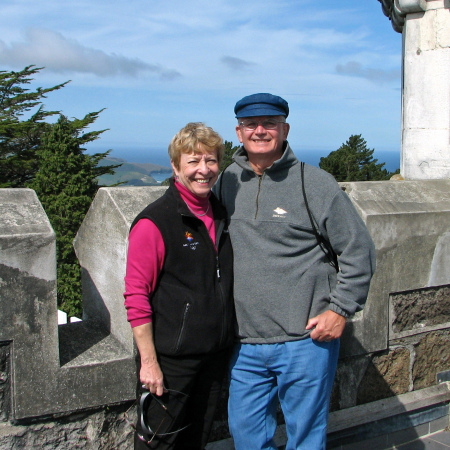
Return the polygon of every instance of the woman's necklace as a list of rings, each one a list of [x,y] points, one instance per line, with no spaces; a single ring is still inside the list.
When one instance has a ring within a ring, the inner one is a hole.
[[[203,214],[198,214],[193,211],[189,205],[189,204],[186,203],[190,211],[195,215],[199,217],[201,217],[205,216],[208,212],[210,208],[210,203],[208,203],[208,206],[206,210]]]

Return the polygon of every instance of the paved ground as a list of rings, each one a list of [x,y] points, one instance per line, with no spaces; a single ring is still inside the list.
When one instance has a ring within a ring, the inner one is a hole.
[[[347,446],[343,446],[344,449],[359,450],[450,450],[450,431],[441,431],[399,446],[386,448],[385,446],[381,446],[375,445],[371,446],[366,443],[362,444],[351,444]],[[235,450],[231,439],[221,441],[218,441],[207,445],[207,450]],[[285,445],[278,447],[280,450],[285,450]]]
[[[450,449],[450,431],[442,431],[437,433],[424,437],[412,442],[396,447],[396,449],[401,450],[446,450]]]

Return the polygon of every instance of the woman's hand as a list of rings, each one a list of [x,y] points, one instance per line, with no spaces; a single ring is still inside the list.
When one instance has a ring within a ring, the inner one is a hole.
[[[145,362],[141,359],[140,380],[143,386],[145,386],[152,393],[161,396],[165,391],[163,380],[163,374],[157,361]]]
[[[163,382],[163,374],[159,365],[153,339],[153,334],[152,323],[147,323],[133,328],[133,335],[138,348],[141,362],[141,367],[139,375],[140,382],[153,394],[160,396],[166,391]]]

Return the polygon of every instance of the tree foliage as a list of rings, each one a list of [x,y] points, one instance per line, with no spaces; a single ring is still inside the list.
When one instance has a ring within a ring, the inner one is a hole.
[[[48,93],[61,89],[68,81],[53,87],[44,89],[39,87],[34,92],[26,88],[41,69],[30,65],[19,72],[0,71],[0,187],[29,187],[35,190],[56,233],[57,244],[58,306],[70,316],[81,314],[81,283],[80,268],[72,244],[74,238],[98,188],[97,177],[107,173],[112,174],[119,165],[99,166],[100,162],[109,152],[86,155],[84,145],[95,140],[106,130],[84,132],[85,128],[94,123],[101,111],[90,113],[83,118],[70,120],[58,111],[46,111],[42,102]],[[59,117],[56,123],[48,121],[55,116]]]
[[[29,65],[19,72],[13,72],[0,71],[0,187],[23,187],[25,183],[31,180],[38,169],[38,161],[34,156],[42,135],[49,125],[45,121],[48,117],[57,114],[57,111],[45,111],[41,103],[48,93],[58,90],[66,85],[69,81],[47,89],[37,88],[34,92],[30,92],[25,86],[32,82],[32,77],[38,73],[42,68],[37,68]],[[26,114],[29,118],[23,118]]]
[[[342,144],[338,150],[332,152],[326,157],[320,158],[319,167],[333,175],[338,182],[361,181],[387,180],[393,175],[384,168],[385,163],[378,163],[378,159],[373,159],[374,150],[368,148],[366,142],[361,135],[351,135],[345,144]]]
[[[97,139],[105,130],[82,133],[85,129],[97,119],[99,112],[88,113],[83,119],[76,119],[70,120],[61,114],[56,124],[49,125],[41,137],[41,141],[35,153],[39,168],[33,180],[27,186],[34,189],[40,200],[48,216],[56,235],[57,245],[57,280],[58,306],[70,316],[80,315],[82,310],[81,281],[81,270],[72,243],[98,188],[96,177],[108,173],[112,173],[117,166],[98,166],[98,162],[107,156],[108,152],[91,155],[84,154],[85,149],[82,145]]]
[[[224,155],[220,167],[220,171],[222,172],[226,167],[232,163],[232,157],[235,152],[241,147],[239,146],[233,146],[233,142],[225,140],[224,143],[225,148]]]

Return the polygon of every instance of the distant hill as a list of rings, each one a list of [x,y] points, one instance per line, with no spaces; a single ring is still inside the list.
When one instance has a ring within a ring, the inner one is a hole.
[[[151,186],[161,184],[151,175],[154,174],[171,172],[171,167],[163,166],[150,163],[130,163],[123,159],[110,157],[105,157],[99,164],[99,166],[122,164],[123,165],[115,169],[115,175],[103,175],[98,178],[98,182],[100,186],[110,186],[122,182],[126,182],[121,186]]]

